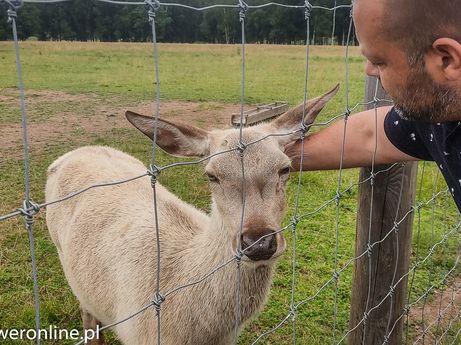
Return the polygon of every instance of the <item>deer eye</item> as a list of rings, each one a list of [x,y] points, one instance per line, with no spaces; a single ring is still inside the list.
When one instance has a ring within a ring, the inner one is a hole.
[[[205,174],[207,177],[209,181],[210,182],[215,183],[219,183],[219,179],[214,175],[210,173],[206,172]]]
[[[287,166],[283,168],[279,171],[279,175],[281,176],[289,174],[291,169],[290,166]]]

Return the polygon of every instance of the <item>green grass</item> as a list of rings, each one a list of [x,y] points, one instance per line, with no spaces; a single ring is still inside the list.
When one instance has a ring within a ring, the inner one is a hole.
[[[155,95],[155,79],[151,45],[147,44],[73,43],[23,42],[21,51],[26,87],[33,89],[61,90],[73,93],[94,92],[103,95],[115,95],[130,99],[153,99]],[[237,45],[193,45],[159,44],[159,73],[162,99],[174,99],[200,101],[209,100],[228,102],[240,102],[241,89],[241,47]],[[305,48],[301,46],[283,46],[269,47],[261,45],[247,45],[245,54],[246,72],[246,103],[257,103],[278,100],[286,100],[292,103],[301,102],[303,97],[305,70]],[[344,96],[345,71],[344,48],[336,48],[312,47],[311,52],[315,57],[310,62],[310,93],[315,94],[326,91],[338,82],[343,84],[341,96]],[[3,66],[10,66],[2,70],[1,87],[15,87],[17,84],[14,55],[11,42],[0,42],[0,60]],[[364,67],[357,48],[353,46],[351,54],[354,57],[350,63],[351,74],[360,76]],[[356,102],[362,98],[363,77],[351,81],[351,101]],[[122,68],[124,73],[113,73]]]
[[[154,73],[151,44],[57,43],[27,42],[21,44],[25,84],[29,95],[38,90],[58,91],[77,96],[40,102],[29,99],[28,108],[31,122],[43,122],[56,117],[57,112],[91,117],[98,105],[120,105],[152,100],[155,96]],[[296,280],[295,301],[309,300],[299,308],[296,321],[297,343],[323,345],[332,341],[335,284],[321,288],[330,278],[334,270],[336,238],[336,206],[334,202],[318,212],[301,220],[297,230]],[[162,100],[214,101],[236,103],[240,101],[241,46],[185,45],[161,44],[159,48],[161,89]],[[246,48],[245,103],[250,104],[286,100],[293,104],[303,101],[305,48],[298,46],[275,46],[251,45]],[[0,222],[0,328],[31,328],[34,324],[33,301],[27,234],[21,219]],[[51,324],[70,329],[80,327],[78,304],[66,283],[56,252],[45,227],[44,212],[40,212],[34,225],[41,298],[41,316],[43,326]],[[76,147],[86,144],[110,145],[130,153],[148,164],[150,160],[149,143],[132,129],[112,129],[97,134],[77,130],[71,138],[50,143],[38,149],[31,143],[31,195],[36,202],[42,202],[46,168],[58,156]],[[342,112],[345,107],[345,74],[344,49],[335,47],[311,47],[309,95],[318,95],[339,82],[344,87],[320,117],[321,122]],[[274,327],[288,314],[291,300],[292,235],[289,229],[286,233],[289,249],[279,263],[267,307],[257,319],[248,326],[240,337],[239,344],[250,344],[257,335]],[[415,220],[412,266],[424,259],[430,249],[458,220],[458,212],[448,196],[437,198],[435,203],[426,205]],[[204,210],[209,210],[209,190],[200,166],[167,169],[160,177],[160,182],[186,201]],[[439,280],[453,265],[458,247],[457,236],[451,236],[448,242],[436,247],[434,253],[416,271],[412,286],[412,301],[434,284],[439,289],[447,285]],[[308,214],[336,195],[338,172],[305,172],[301,179],[299,215]],[[18,146],[18,155],[5,155],[0,161],[0,216],[21,206],[24,187],[22,162]],[[357,186],[341,198],[339,222],[338,266],[342,267],[354,256]],[[353,266],[349,265],[340,277],[337,298],[337,339],[347,331]],[[12,42],[0,42],[0,63],[4,66],[0,80],[1,96],[16,96],[16,78]],[[357,48],[352,48],[350,66],[350,103],[354,105],[362,99],[364,86],[363,63]],[[436,180],[436,167],[427,166],[421,188],[417,195],[417,201],[424,202],[432,198],[433,191],[445,188],[441,177]],[[292,344],[291,320],[259,344]],[[18,123],[17,102],[0,103],[0,119],[2,124]],[[289,184],[288,210],[284,225],[288,224],[294,209],[298,175],[294,173]],[[357,170],[344,171],[341,183],[344,189],[358,182]],[[164,165],[178,160],[159,152],[159,164]],[[2,342],[2,344],[26,344],[26,342]]]

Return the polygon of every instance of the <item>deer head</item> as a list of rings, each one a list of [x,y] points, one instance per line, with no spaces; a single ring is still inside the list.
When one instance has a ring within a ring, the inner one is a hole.
[[[291,109],[271,122],[242,129],[242,139],[238,129],[216,130],[208,131],[186,124],[158,119],[156,144],[169,154],[183,157],[187,156],[210,157],[206,161],[204,169],[207,176],[212,194],[212,218],[218,223],[216,228],[223,232],[230,249],[235,255],[240,249],[243,254],[242,260],[262,264],[266,263],[282,254],[286,246],[283,234],[279,231],[286,205],[285,192],[291,166],[289,157],[284,153],[285,145],[300,138],[302,129],[312,124],[325,105],[337,93],[339,85],[323,95],[309,101],[306,107],[303,126],[303,105]],[[135,127],[150,138],[154,139],[154,119],[127,110],[126,117]]]

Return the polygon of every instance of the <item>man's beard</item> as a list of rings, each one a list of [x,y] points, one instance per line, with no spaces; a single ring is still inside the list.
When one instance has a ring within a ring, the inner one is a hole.
[[[426,71],[424,67],[424,63],[421,63],[411,69],[405,87],[397,92],[397,96],[392,94],[395,106],[399,113],[406,118],[412,120],[428,122],[436,122],[457,121],[461,120],[461,95],[454,89],[435,83]]]

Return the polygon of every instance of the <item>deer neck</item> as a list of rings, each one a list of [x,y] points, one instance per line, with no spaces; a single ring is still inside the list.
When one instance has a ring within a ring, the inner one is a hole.
[[[274,265],[259,266],[242,261],[239,265],[235,259],[235,254],[232,249],[231,238],[216,207],[213,205],[208,224],[198,231],[190,241],[179,259],[181,268],[174,267],[176,273],[180,271],[182,276],[178,277],[179,285],[201,280],[203,281],[187,289],[187,293],[183,296],[182,304],[194,306],[194,313],[199,313],[203,323],[207,329],[193,336],[193,342],[202,344],[201,333],[211,332],[216,339],[222,339],[234,334],[237,305],[237,297],[239,306],[238,329],[246,321],[262,309],[265,303],[271,283]],[[206,305],[197,305],[197,301],[204,298],[206,295]],[[209,308],[209,305],[218,308],[212,313],[202,308]],[[230,320],[223,327],[222,320]],[[220,341],[216,340],[215,344],[224,344]],[[241,266],[238,274],[237,266]]]
[[[238,280],[237,273],[237,260],[235,260],[235,254],[232,249],[232,243],[233,239],[225,225],[221,215],[214,202],[213,202],[210,214],[210,221],[208,226],[204,228],[203,232],[199,233],[193,241],[196,252],[201,258],[201,263],[200,268],[202,277],[221,265],[226,265],[216,273],[218,280],[227,281],[229,284],[220,284],[221,291],[216,296],[219,300],[226,296],[234,296]],[[251,310],[259,308],[258,304],[263,304],[269,287],[272,279],[275,263],[268,265],[258,265],[242,261],[240,264],[240,288],[242,296],[252,296],[254,305],[249,308]],[[255,292],[261,293],[261,296],[254,296]]]

